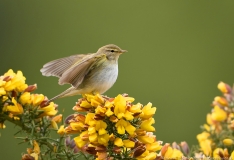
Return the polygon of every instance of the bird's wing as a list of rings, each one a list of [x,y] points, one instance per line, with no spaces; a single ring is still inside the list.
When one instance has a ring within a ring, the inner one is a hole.
[[[97,64],[101,65],[99,64],[103,63],[106,58],[106,55],[104,54],[100,54],[102,55],[93,55],[87,56],[79,62],[73,65],[63,73],[59,80],[59,83],[60,85],[65,84],[67,83],[72,84],[73,87],[77,88],[82,82],[84,78],[91,69],[92,71],[93,66],[96,66]]]
[[[70,68],[71,66],[77,62],[82,61],[87,54],[77,54],[79,55],[74,55],[67,57],[54,60],[47,63],[46,63],[40,71],[42,72],[42,75],[47,76],[55,76],[60,78],[64,72]]]

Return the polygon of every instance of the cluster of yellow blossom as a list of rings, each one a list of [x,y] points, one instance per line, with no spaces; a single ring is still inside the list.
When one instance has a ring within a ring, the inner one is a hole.
[[[52,116],[56,114],[57,112],[56,105],[52,102],[45,106],[47,99],[44,95],[40,94],[31,94],[30,92],[34,91],[37,87],[35,83],[35,85],[28,86],[25,82],[26,78],[25,78],[20,70],[16,73],[15,74],[11,68],[10,70],[0,77],[0,128],[5,128],[5,125],[3,124],[4,120],[5,122],[4,115],[7,115],[15,120],[19,120],[20,119],[22,114],[31,110],[33,110],[37,109],[38,118],[39,117],[46,116]]]
[[[206,120],[207,122],[208,123],[203,125],[203,132],[197,135],[197,138],[199,142],[200,148],[200,149],[206,157],[207,156],[212,156],[212,152],[213,154],[213,158],[226,158],[230,156],[229,153],[231,153],[231,157],[233,157],[234,155],[234,136],[233,138],[234,132],[234,92],[231,87],[223,82],[218,83],[218,89],[223,93],[223,97],[219,96],[215,97],[213,102],[212,105],[213,107],[211,113],[207,114]]]
[[[151,102],[144,106],[140,103],[132,104],[135,98],[129,97],[126,94],[120,95],[114,98],[105,97],[98,94],[95,95],[85,94],[77,103],[73,108],[74,111],[79,112],[85,112],[86,114],[77,113],[70,116],[66,119],[67,127],[61,126],[58,132],[60,135],[67,134],[78,133],[79,135],[73,139],[77,147],[84,152],[95,156],[97,160],[118,158],[116,159],[135,158],[139,160],[154,160],[157,156],[156,151],[160,151],[162,147],[160,142],[156,140],[156,136],[152,133],[156,129],[152,126],[155,122],[153,116],[156,111],[156,107],[152,107]]]

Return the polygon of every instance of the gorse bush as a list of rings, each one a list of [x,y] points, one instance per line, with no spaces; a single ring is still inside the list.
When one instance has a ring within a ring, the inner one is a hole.
[[[222,82],[218,83],[218,87],[224,95],[221,97],[215,97],[212,110],[207,116],[207,124],[202,125],[202,133],[196,136],[200,146],[193,146],[191,150],[186,142],[182,142],[179,144],[175,143],[170,144],[159,141],[154,133],[155,129],[153,125],[155,122],[154,117],[157,109],[150,103],[144,105],[140,103],[134,103],[134,98],[124,94],[120,94],[113,98],[97,94],[85,94],[78,100],[73,108],[74,113],[63,119],[62,114],[58,114],[58,106],[53,102],[48,102],[47,97],[42,94],[37,94],[31,93],[38,88],[36,85],[27,85],[25,82],[26,79],[20,70],[15,74],[11,69],[0,77],[0,128],[7,129],[4,122],[8,121],[14,124],[21,130],[16,133],[16,137],[24,143],[28,143],[30,147],[25,150],[25,154],[22,156],[22,160],[38,160],[55,159],[68,160],[84,158],[90,160],[134,160],[187,159],[191,159],[195,158],[204,159],[211,157],[219,159],[234,159],[234,140],[233,136],[234,124],[234,108],[234,100],[233,89],[228,85]],[[58,136],[53,138],[50,134],[55,131]],[[24,137],[17,137],[18,133],[23,133]]]

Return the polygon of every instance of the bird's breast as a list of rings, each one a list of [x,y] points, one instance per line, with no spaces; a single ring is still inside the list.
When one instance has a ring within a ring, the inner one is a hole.
[[[81,86],[82,86],[84,93],[88,93],[97,92],[101,94],[105,92],[110,88],[111,88],[116,81],[116,80],[118,76],[118,64],[116,63],[112,63],[108,61],[106,62],[105,62],[101,65],[98,67],[94,69],[88,74],[83,83]]]

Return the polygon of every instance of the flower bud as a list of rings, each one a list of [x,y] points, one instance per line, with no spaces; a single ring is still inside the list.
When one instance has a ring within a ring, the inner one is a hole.
[[[70,124],[70,122],[74,117],[75,119],[75,114],[70,114],[72,115],[67,116],[65,120],[65,124]]]
[[[133,155],[134,159],[136,157],[138,157],[143,154],[146,150],[146,148],[142,146],[143,147],[138,147],[135,151]]]
[[[62,114],[61,114],[54,116],[52,119],[52,121],[57,122],[55,123],[60,123],[62,120]]]
[[[96,146],[95,150],[98,152],[106,152],[107,148],[103,145],[99,145],[97,146]]]
[[[122,151],[123,150],[119,147],[115,146],[113,149],[113,151],[117,154],[121,153]]]
[[[118,118],[114,116],[111,116],[110,119],[111,122],[118,122]]]
[[[53,128],[56,130],[58,130],[58,126],[56,122],[53,120],[49,121],[51,122],[52,129]]]
[[[217,87],[218,87],[219,90],[223,93],[231,93],[231,87],[227,84],[223,82],[220,82]]]
[[[172,148],[175,149],[176,149],[180,150],[180,146],[175,142],[172,143]]]
[[[25,154],[23,155],[21,160],[35,160],[35,158],[28,154]]]
[[[101,114],[95,114],[94,119],[97,120],[102,120],[106,117],[99,115]]]
[[[33,84],[35,85],[31,85],[27,87],[24,91],[25,92],[32,92],[37,89],[37,84]]]
[[[233,139],[227,138],[223,140],[223,144],[226,146],[230,146],[234,144],[234,141],[232,140]]]
[[[58,134],[63,135],[65,134],[65,130],[64,125],[61,125],[58,131],[57,132]]]
[[[89,135],[87,134],[84,135],[80,138],[84,141],[88,141],[89,139]]]
[[[161,155],[164,156],[168,149],[168,148],[170,145],[171,144],[167,143],[162,147],[161,151]]]
[[[3,78],[4,79],[2,80],[7,82],[11,80],[12,78],[12,76],[7,76]]]
[[[223,106],[228,106],[228,103],[226,99],[222,97],[218,96],[217,95],[214,99],[214,100],[213,104],[216,105],[217,105],[217,103]]]
[[[184,141],[180,143],[181,147],[181,148],[184,154],[185,153],[187,156],[190,152],[190,150],[188,145],[187,142]]]
[[[89,154],[96,155],[97,151],[96,152],[95,147],[87,147],[86,146],[85,151],[89,153]]]

